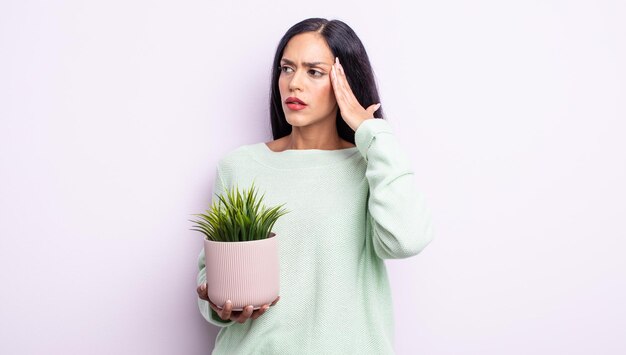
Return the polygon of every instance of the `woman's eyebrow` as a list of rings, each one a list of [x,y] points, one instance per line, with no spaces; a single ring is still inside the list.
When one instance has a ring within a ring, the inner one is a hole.
[[[302,64],[307,67],[319,66],[320,64],[325,65],[330,65],[327,63],[318,61],[316,62],[303,62]],[[281,61],[287,64],[293,65],[296,64],[292,61],[288,59],[282,58]]]

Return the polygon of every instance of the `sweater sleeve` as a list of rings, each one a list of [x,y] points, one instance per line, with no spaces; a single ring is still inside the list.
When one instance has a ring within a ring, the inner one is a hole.
[[[383,119],[366,119],[357,129],[355,133],[355,144],[367,163],[366,176],[369,186],[369,192],[367,214],[367,221],[375,252],[381,259],[396,259],[405,258],[416,255],[424,249],[433,238],[433,230],[430,217],[430,211],[426,204],[424,196],[418,192],[415,177],[407,157],[399,145],[389,123]]]
[[[222,320],[216,312],[210,307],[209,302],[198,297],[198,305],[200,312],[208,322],[219,327],[226,327],[231,325],[235,322],[231,320]],[[198,257],[198,264],[197,285],[200,285],[206,282],[206,263],[204,249],[202,249]],[[219,170],[219,163],[214,184],[213,192],[213,196],[223,194],[225,190],[224,185]],[[211,201],[215,201],[214,197]]]

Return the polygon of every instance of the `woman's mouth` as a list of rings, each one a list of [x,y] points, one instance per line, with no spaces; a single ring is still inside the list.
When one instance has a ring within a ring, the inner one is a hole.
[[[302,101],[299,99],[295,97],[289,97],[285,100],[286,106],[292,110],[296,110],[296,111],[304,109],[307,105]]]

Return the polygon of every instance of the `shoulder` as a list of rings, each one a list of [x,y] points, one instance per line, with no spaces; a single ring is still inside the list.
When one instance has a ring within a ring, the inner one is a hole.
[[[289,136],[286,136],[279,138],[263,144],[267,144],[265,145],[272,151],[276,152],[280,152],[285,150],[288,143],[288,140]]]
[[[254,151],[263,147],[259,146],[266,143],[260,142],[256,143],[242,145],[236,148],[229,151],[221,157],[218,161],[218,167],[222,168],[232,168],[232,167],[245,165],[250,162]]]

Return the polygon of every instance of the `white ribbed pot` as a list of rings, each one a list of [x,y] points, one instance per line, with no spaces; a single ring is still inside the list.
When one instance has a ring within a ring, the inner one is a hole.
[[[204,244],[206,263],[206,273],[208,297],[220,310],[227,300],[231,300],[233,310],[242,311],[244,307],[252,304],[255,310],[266,304],[270,304],[279,296],[279,287],[280,273],[278,247],[278,236],[272,232],[268,238],[259,240],[239,242],[218,242],[204,239]]]

